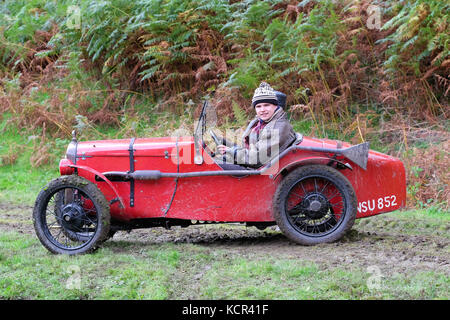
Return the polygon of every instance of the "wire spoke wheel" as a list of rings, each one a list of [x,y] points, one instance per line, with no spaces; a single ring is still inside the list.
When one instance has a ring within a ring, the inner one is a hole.
[[[48,238],[56,245],[64,249],[76,249],[85,246],[93,237],[98,227],[97,209],[92,206],[92,201],[89,196],[80,190],[75,188],[64,188],[60,191],[57,191],[51,196],[47,205],[43,226]],[[69,195],[69,199],[65,196]]]
[[[320,177],[307,177],[299,181],[289,190],[285,204],[285,211],[287,212],[289,221],[295,229],[302,233],[313,237],[318,236],[322,236],[332,232],[337,228],[346,212],[345,207],[343,191],[338,188],[334,183],[326,178]]]
[[[99,243],[106,239],[106,235],[109,230],[109,207],[103,195],[94,184],[78,176],[65,176],[51,181],[48,186],[42,190],[37,199],[33,213],[33,217],[36,233],[42,244],[53,253],[60,253],[73,254],[89,252],[95,249]]]
[[[85,194],[81,191],[75,188],[66,188],[56,193],[50,200],[53,215],[49,215],[50,220],[54,219],[61,227],[63,235],[67,237],[75,243],[80,242],[88,242],[93,235],[94,235],[97,228],[98,221],[96,208],[92,204],[92,200]]]
[[[274,197],[274,216],[281,230],[293,241],[307,245],[334,241],[338,239],[353,226],[356,215],[356,197],[353,189],[348,179],[335,169],[320,165],[310,165],[293,170],[280,184]]]

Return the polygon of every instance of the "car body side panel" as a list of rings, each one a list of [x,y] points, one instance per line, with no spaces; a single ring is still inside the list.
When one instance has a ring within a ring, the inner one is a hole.
[[[167,216],[169,218],[189,219],[211,221],[273,221],[271,209],[272,205],[272,197],[276,188],[276,184],[268,176],[251,176],[243,178],[239,178],[227,176],[220,176],[216,177],[198,177],[188,178],[180,180],[176,195]]]
[[[212,221],[273,221],[272,204],[275,191],[283,176],[285,170],[290,171],[301,165],[314,163],[327,164],[332,154],[298,150],[289,153],[262,175],[241,177],[223,176],[216,176],[181,178],[163,178],[156,180],[134,181],[134,206],[131,205],[130,188],[130,181],[110,181],[125,204],[125,210],[120,210],[118,205],[111,205],[111,215],[115,218],[123,220],[160,217]],[[366,171],[339,155],[337,160],[350,163],[354,170],[340,170],[349,180],[356,192],[358,203],[358,218],[370,216],[399,209],[405,205],[406,196],[405,171],[401,160],[370,150]],[[183,173],[222,170],[213,160],[207,152],[203,150],[203,164],[194,164],[194,144],[192,136],[183,138],[165,138],[135,139],[133,146],[134,170],[158,170],[162,172],[178,172]],[[130,168],[130,139],[120,140],[96,141],[79,143],[77,165],[91,167],[99,172],[118,171],[128,172]],[[95,174],[80,170],[79,174],[96,183],[109,202],[118,196],[104,181],[95,181]],[[301,145],[330,148],[336,148],[337,141],[305,138]],[[343,147],[350,146],[344,143]]]
[[[167,210],[175,188],[175,180],[166,178],[155,181],[142,181],[136,180],[134,183],[134,204],[131,206],[130,181],[111,181],[125,203],[126,208],[125,210],[126,214],[121,214],[121,210],[117,206],[111,205],[111,216],[117,219],[126,220],[142,218],[162,217]],[[130,155],[129,148],[131,140],[126,140],[98,141],[84,142],[78,146],[80,158],[76,161],[79,165],[90,166],[100,172],[117,171],[121,171],[126,172],[130,171]],[[163,138],[155,138],[151,139],[136,139],[133,146],[134,151],[133,156],[135,170],[160,170],[164,172],[177,172],[177,165],[173,158],[177,156],[171,152],[174,150],[175,143],[171,139]],[[109,202],[113,199],[114,195],[109,189],[106,182],[99,181],[95,181],[95,175],[83,173],[79,173],[90,180],[95,182],[100,189],[104,194]]]
[[[171,218],[211,221],[273,221],[271,210],[272,200],[277,184],[268,175],[258,176],[235,177],[229,176],[214,176],[183,178],[179,179],[175,196],[166,217]],[[179,151],[181,155],[179,159],[180,163],[180,172],[185,173],[189,172],[222,171],[207,152],[202,149],[203,164],[194,164],[193,159],[195,153],[192,138],[184,138],[184,143],[180,142]]]
[[[361,218],[383,213],[394,211],[406,206],[406,179],[405,170],[403,164],[400,160],[390,156],[373,151],[370,151],[367,167],[367,171],[357,167],[353,171],[347,170],[343,172],[351,182],[357,195],[358,202],[357,209],[357,218]]]

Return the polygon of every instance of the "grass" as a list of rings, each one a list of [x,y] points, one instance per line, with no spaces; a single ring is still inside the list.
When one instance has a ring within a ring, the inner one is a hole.
[[[166,283],[170,282],[167,271],[174,267],[165,262],[165,255],[171,256],[173,250],[169,249],[161,251],[165,254],[158,258],[152,258],[153,253],[148,254],[144,252],[136,255],[118,254],[111,249],[102,249],[94,255],[73,257],[51,255],[39,249],[40,245],[34,238],[12,232],[0,235],[0,256],[2,260],[0,282],[0,297],[4,299],[164,299],[168,297],[167,287]]]
[[[318,263],[291,258],[255,257],[232,255],[225,249],[211,250],[210,246],[187,244],[159,244],[120,242],[108,242],[94,254],[74,257],[50,255],[33,236],[21,234],[13,231],[0,234],[0,298],[5,299],[178,299],[182,297],[197,299],[448,299],[449,279],[447,275],[438,272],[398,273],[382,277],[377,287],[371,286],[370,278],[375,275],[369,269],[356,265],[344,265],[333,268],[326,268]]]
[[[61,139],[57,148],[53,148],[53,153],[47,156],[51,159],[49,164],[37,169],[32,166],[30,159],[34,152],[40,152],[36,147],[35,137],[39,136],[39,131],[34,135],[25,133],[25,130],[14,129],[14,126],[6,126],[9,116],[4,114],[0,126],[1,138],[0,147],[0,157],[1,161],[0,170],[0,201],[6,201],[16,203],[24,203],[28,204],[33,203],[36,196],[40,189],[46,185],[51,178],[55,177],[59,174],[58,163],[59,159],[56,158],[56,154],[62,154],[69,141],[62,141]]]

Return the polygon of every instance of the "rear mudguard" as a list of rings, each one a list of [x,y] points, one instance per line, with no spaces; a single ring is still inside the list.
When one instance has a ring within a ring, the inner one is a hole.
[[[346,168],[352,170],[354,169],[347,163],[334,159],[327,157],[315,157],[313,158],[309,158],[303,159],[289,163],[278,170],[278,171],[273,177],[274,181],[280,174],[283,174],[289,172],[298,167],[310,164],[314,164],[329,165],[335,163],[339,164],[342,168]]]

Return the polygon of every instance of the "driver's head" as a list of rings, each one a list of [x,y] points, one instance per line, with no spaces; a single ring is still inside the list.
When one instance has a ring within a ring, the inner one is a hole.
[[[279,106],[279,102],[277,96],[277,92],[270,85],[265,82],[262,82],[259,87],[255,90],[254,95],[252,101],[252,105],[255,109],[255,111],[259,119],[266,121],[272,118],[273,115]]]

